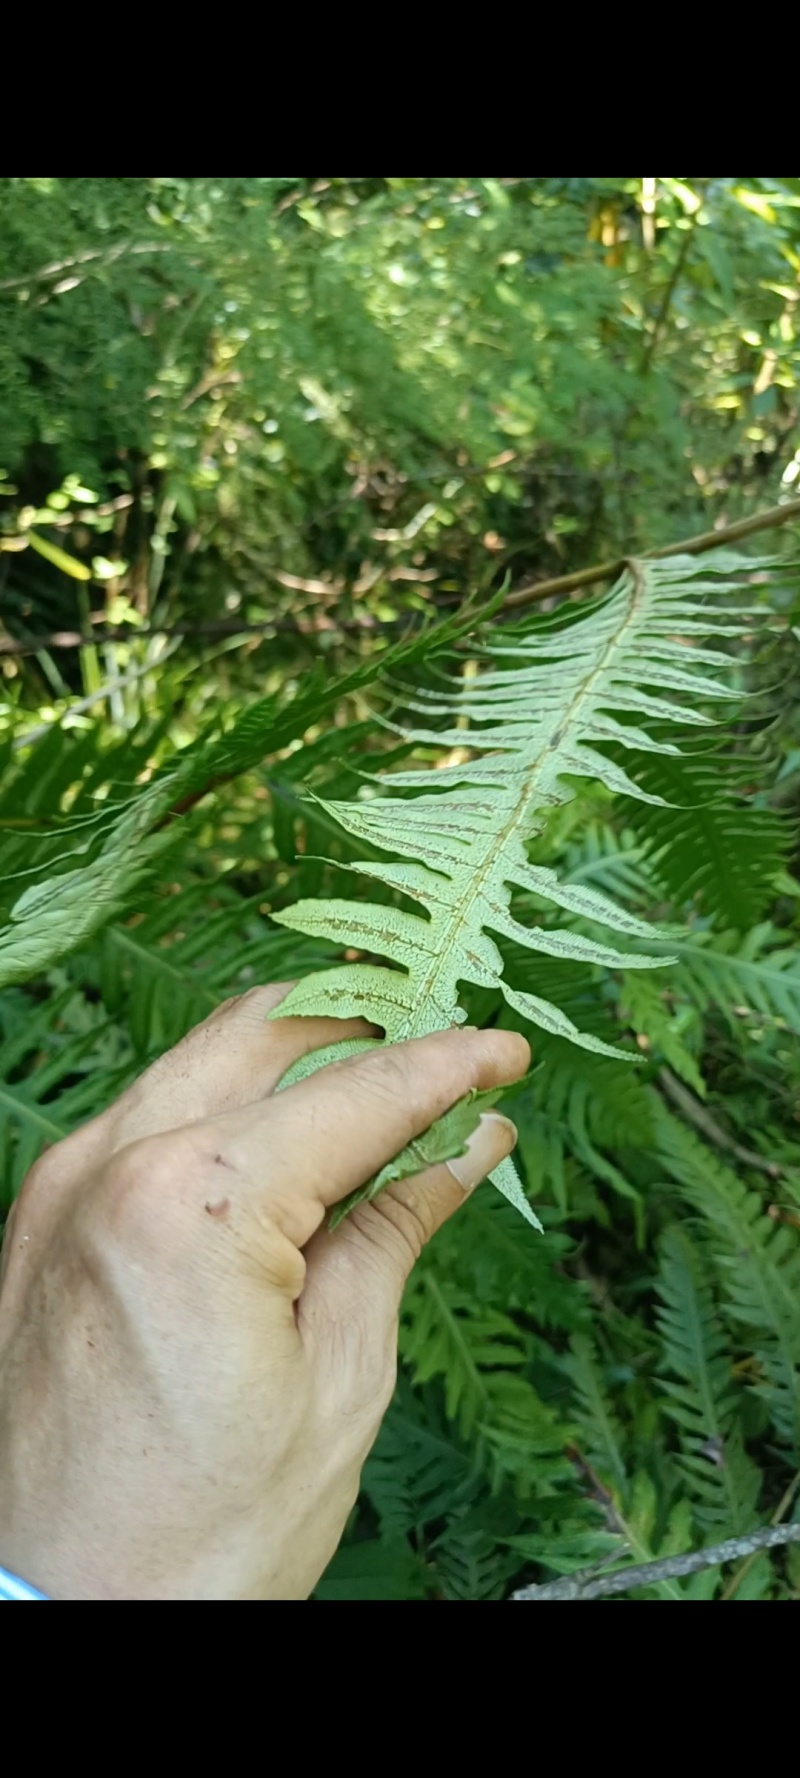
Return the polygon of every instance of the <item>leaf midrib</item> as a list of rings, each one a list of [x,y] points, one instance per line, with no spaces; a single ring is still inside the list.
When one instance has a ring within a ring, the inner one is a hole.
[[[549,755],[561,749],[566,735],[590,697],[596,680],[605,672],[609,659],[622,645],[625,635],[638,613],[644,590],[644,578],[637,562],[630,563],[632,584],[629,611],[605,646],[600,660],[581,684],[566,711],[554,718],[553,730],[544,743],[523,782],[521,793],[510,817],[499,833],[488,836],[483,859],[479,865],[470,868],[467,886],[451,905],[449,918],[442,933],[443,943],[415,994],[415,1008],[395,1035],[395,1042],[414,1036],[424,1027],[424,1009],[432,997],[438,1005],[436,990],[443,978],[448,985],[452,979],[453,953],[461,952],[469,905],[483,895],[484,888],[528,814]]]

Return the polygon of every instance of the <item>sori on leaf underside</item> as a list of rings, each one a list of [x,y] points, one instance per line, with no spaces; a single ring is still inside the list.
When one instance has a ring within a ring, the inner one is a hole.
[[[391,1043],[445,1029],[466,1019],[459,996],[462,983],[499,990],[510,1008],[532,1025],[597,1053],[634,1056],[580,1030],[556,1004],[517,988],[507,978],[495,935],[551,957],[628,970],[669,966],[669,935],[589,887],[562,881],[554,871],[528,861],[527,844],[542,835],[551,810],[574,796],[570,778],[593,778],[615,793],[662,806],[666,800],[643,787],[611,754],[680,754],[674,732],[713,726],[741,695],[741,660],[710,641],[751,634],[761,608],[742,604],[740,575],[766,566],[719,550],[710,556],[631,561],[609,595],[582,610],[571,605],[512,627],[494,627],[480,649],[481,669],[473,678],[452,676],[440,690],[416,691],[405,705],[425,721],[402,732],[414,745],[460,751],[458,761],[381,774],[367,800],[326,802],[325,810],[350,835],[387,857],[353,861],[348,868],[399,894],[416,909],[356,899],[303,900],[275,917],[286,928],[386,958],[390,968],[368,963],[346,964],[303,979],[280,1006],[279,1015],[361,1017],[382,1028]],[[444,1159],[437,1125],[356,1195],[356,1200],[436,1159]],[[514,891],[572,917],[580,926],[525,924],[510,911]],[[532,1223],[536,1221],[510,1159],[491,1175],[494,1183]],[[462,1148],[481,1111],[478,1099],[449,1114],[450,1154]],[[285,1084],[360,1046],[342,1043],[317,1052],[290,1071]],[[613,944],[593,935],[598,928],[620,936]]]

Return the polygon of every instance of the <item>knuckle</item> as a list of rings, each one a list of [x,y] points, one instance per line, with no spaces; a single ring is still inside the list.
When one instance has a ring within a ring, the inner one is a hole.
[[[229,1013],[238,1003],[240,996],[229,996],[220,1003],[208,1017],[205,1023],[210,1024],[219,1020]]]
[[[119,1122],[125,1118],[137,1115],[152,1093],[154,1087],[158,1087],[171,1068],[172,1060],[185,1042],[185,1038],[171,1050],[165,1052],[148,1065],[126,1088],[117,1100],[113,1108],[115,1120]]]
[[[481,1082],[485,1059],[481,1033],[456,1029],[450,1029],[415,1041],[408,1045],[408,1061],[416,1079],[421,1083],[426,1094],[443,1109],[452,1104],[467,1091]]]
[[[58,1190],[68,1184],[85,1163],[86,1131],[92,1127],[87,1126],[57,1141],[40,1154],[27,1173],[17,1199],[18,1204],[27,1208],[33,1202],[52,1198]]]
[[[241,1019],[248,1024],[259,1024],[266,1015],[277,1007],[295,985],[294,981],[255,985],[225,1003],[232,1017]]]
[[[23,1182],[17,1201],[18,1205],[24,1205],[33,1197],[49,1190],[56,1182],[59,1176],[62,1158],[62,1143],[58,1143],[41,1154],[33,1164]]]
[[[348,1086],[358,1085],[358,1091],[381,1109],[391,1107],[396,1114],[398,1108],[408,1114],[409,1136],[413,1133],[412,1124],[411,1086],[407,1060],[392,1045],[336,1065],[347,1071]]]
[[[432,1232],[432,1228],[423,1203],[414,1200],[402,1202],[388,1189],[371,1203],[353,1212],[353,1218],[363,1235],[370,1243],[390,1252],[401,1259],[405,1271],[409,1271],[417,1261]]]
[[[155,1207],[162,1212],[192,1167],[197,1168],[197,1153],[184,1131],[178,1130],[167,1134],[137,1139],[118,1151],[111,1159],[106,1170],[107,1195],[112,1222],[125,1227],[136,1224],[141,1217],[150,1218]]]
[[[19,1234],[24,1228],[25,1240],[46,1235],[65,1200],[77,1184],[82,1184],[92,1170],[94,1157],[85,1138],[92,1125],[66,1136],[41,1153],[30,1168],[6,1219],[5,1236],[7,1243],[13,1230]]]
[[[390,1221],[398,1237],[404,1242],[414,1264],[433,1233],[433,1219],[424,1198],[408,1194],[403,1200],[394,1195],[386,1197],[383,1202],[382,1211],[385,1218]]]
[[[506,1034],[492,1029],[487,1030],[479,1029],[463,1035],[470,1037],[464,1060],[464,1066],[469,1075],[469,1086],[479,1086],[485,1079],[487,1074],[493,1077],[496,1071],[499,1058],[505,1047]]]

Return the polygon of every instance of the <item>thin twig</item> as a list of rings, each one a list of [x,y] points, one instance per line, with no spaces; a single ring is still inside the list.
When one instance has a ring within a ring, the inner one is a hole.
[[[520,1589],[511,1596],[516,1601],[589,1600],[650,1586],[662,1580],[685,1577],[730,1561],[800,1541],[800,1521],[789,1525],[766,1528],[741,1537],[732,1538],[703,1550],[631,1567],[598,1579],[596,1568],[586,1569],[553,1582]]]
[[[114,693],[128,688],[146,675],[159,669],[177,645],[177,640],[161,654],[157,662],[151,660],[121,676],[114,676],[89,695],[68,705],[58,716],[51,721],[40,724],[15,739],[12,744],[12,751],[18,751],[44,738],[55,728],[62,726],[67,718],[82,714]]]
[[[261,636],[271,632],[289,633],[300,637],[320,633],[348,633],[370,635],[393,629],[408,630],[430,613],[411,613],[393,620],[367,619],[332,619],[322,614],[287,618],[271,617],[250,623],[235,619],[192,624],[177,621],[174,625],[136,626],[103,626],[88,634],[75,630],[61,630],[44,634],[33,633],[19,640],[0,633],[0,655],[26,655],[44,647],[60,649],[94,646],[108,642],[131,642],[138,639],[160,636],[188,639],[199,637],[215,638]]]
[[[641,361],[641,374],[646,376],[651,367],[655,351],[661,337],[668,315],[673,296],[687,259],[692,244],[701,206],[699,204],[688,222],[669,278],[665,287],[661,303],[650,335],[647,340]]]
[[[718,1124],[712,1115],[668,1067],[661,1067],[658,1072],[658,1079],[665,1092],[685,1118],[694,1125],[709,1142],[733,1155],[741,1164],[764,1173],[774,1180],[781,1177],[783,1170],[779,1163],[766,1160],[764,1156],[741,1145]]]
[[[765,509],[744,519],[644,553],[643,559],[662,559],[678,554],[698,554],[713,548],[723,547],[764,529],[775,528],[800,518],[800,498]],[[503,608],[514,608],[551,596],[578,590],[618,576],[627,564],[624,558],[606,562],[563,576],[524,585],[506,597]]]
[[[86,250],[79,254],[48,264],[37,271],[0,282],[0,292],[24,288],[35,283],[46,282],[66,271],[92,262],[101,261],[110,264],[125,254],[139,254],[160,253],[174,249],[174,242],[162,243],[120,243],[111,248]]]

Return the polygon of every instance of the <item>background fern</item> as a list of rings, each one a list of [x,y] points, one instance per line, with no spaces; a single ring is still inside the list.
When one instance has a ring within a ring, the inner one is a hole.
[[[661,1241],[661,1263],[658,1287],[663,1304],[657,1319],[663,1344],[664,1387],[668,1398],[664,1410],[676,1422],[681,1453],[679,1462],[701,1523],[710,1527],[727,1526],[734,1535],[753,1523],[760,1482],[758,1471],[745,1456],[727,1340],[700,1256],[684,1230],[667,1229]]]
[[[713,925],[700,913],[693,883],[682,906],[666,902],[661,856],[627,826],[633,798],[586,780],[554,822],[550,861],[543,833],[534,836],[532,857],[545,885],[572,902],[579,957],[553,958],[501,936],[500,953],[522,996],[553,1000],[593,1049],[541,1031],[533,1077],[509,1102],[520,1129],[519,1162],[542,1211],[545,1234],[528,1238],[505,1200],[480,1194],[441,1233],[412,1278],[402,1315],[400,1393],[365,1472],[362,1512],[320,1589],[320,1597],[502,1598],[520,1573],[565,1570],[624,1550],[646,1559],[755,1521],[776,1495],[782,1466],[796,1461],[800,1413],[797,1297],[800,1259],[796,1227],[765,1215],[765,1201],[667,1109],[658,1083],[665,1064],[713,1111],[717,1047],[786,1040],[794,1020],[795,949],[769,921],[743,935],[720,924],[727,878],[715,879],[720,907]],[[333,939],[277,927],[266,916],[311,883],[374,882],[372,867],[353,876],[358,840],[328,815],[332,799],[307,801],[305,783],[358,792],[358,748],[368,765],[380,732],[362,717],[297,749],[291,738],[307,717],[308,705],[279,717],[290,743],[259,768],[252,761],[274,729],[255,722],[237,774],[160,831],[148,799],[167,794],[169,753],[153,784],[137,791],[133,768],[151,742],[136,730],[114,751],[114,785],[128,785],[120,804],[163,845],[162,886],[138,906],[135,877],[126,878],[129,914],[102,907],[89,942],[74,928],[61,963],[31,988],[8,988],[3,1003],[4,1186],[8,1202],[39,1148],[109,1101],[141,1066],[227,996],[253,981],[298,975],[316,986],[341,966]],[[579,955],[590,890],[643,934],[666,927],[675,965],[652,973],[604,968]],[[36,894],[37,870],[53,896],[61,878],[53,844],[72,846],[110,771],[95,730],[94,751],[81,739],[82,789],[68,801],[62,830],[23,841],[17,853]],[[228,859],[257,850],[274,853],[275,888],[244,893]],[[471,1017],[521,1022],[496,983],[472,986],[465,1003]],[[780,1565],[765,1560],[741,1596],[769,1596],[781,1587]],[[785,866],[786,842],[762,851],[765,899]],[[407,777],[407,747],[388,736],[378,747],[393,777]],[[654,1597],[703,1597],[697,1582],[656,1588]],[[655,1295],[644,1254],[663,1227]],[[543,917],[524,892],[513,905],[521,920]],[[766,1436],[772,1453],[764,1471],[750,1452]],[[377,888],[388,911],[394,887],[389,874]],[[123,818],[113,809],[103,831],[115,836]],[[632,1035],[640,1067],[624,1059]]]

